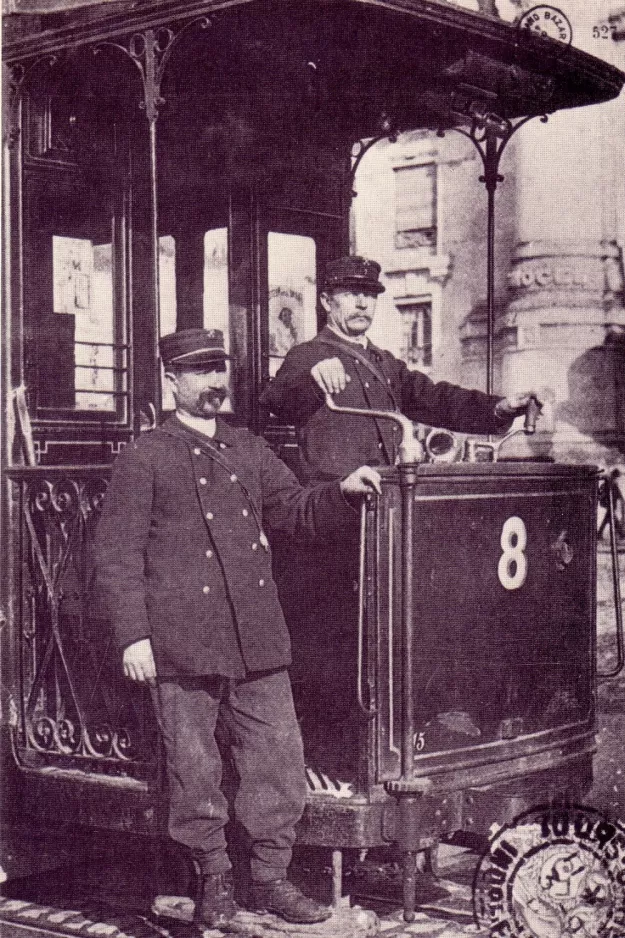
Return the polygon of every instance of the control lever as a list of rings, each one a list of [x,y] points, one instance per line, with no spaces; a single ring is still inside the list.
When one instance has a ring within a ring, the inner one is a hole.
[[[420,441],[415,437],[413,425],[409,418],[398,412],[344,407],[336,404],[331,394],[325,393],[325,401],[328,409],[334,412],[357,416],[367,417],[373,419],[385,419],[393,421],[402,428],[402,440],[400,445],[398,463],[405,464],[423,462],[425,457],[423,446]]]
[[[522,429],[515,429],[506,434],[500,441],[484,441],[472,439],[467,439],[465,446],[465,461],[472,463],[479,462],[479,452],[485,451],[492,456],[492,462],[498,462],[499,452],[502,446],[513,437],[521,433],[529,436],[535,434],[537,420],[542,410],[540,402],[532,395],[527,405]]]
[[[531,435],[535,433],[537,420],[543,407],[533,395],[527,405],[524,421],[523,432],[527,435]]]

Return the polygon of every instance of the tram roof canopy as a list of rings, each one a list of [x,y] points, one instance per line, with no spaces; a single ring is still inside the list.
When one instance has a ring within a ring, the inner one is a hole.
[[[170,37],[183,31],[178,46],[186,62],[186,81],[206,82],[206,72],[196,66],[211,48],[212,61],[221,60],[225,69],[211,71],[221,98],[230,96],[235,107],[256,73],[261,93],[282,111],[281,126],[289,126],[288,112],[299,111],[295,125],[302,128],[302,110],[308,114],[310,130],[359,138],[375,136],[388,126],[401,130],[458,125],[486,112],[507,119],[601,102],[618,96],[625,78],[619,70],[572,46],[520,29],[495,17],[470,12],[439,0],[207,0],[163,0],[92,3],[77,9],[75,0],[13,0],[12,13],[5,18],[4,55],[9,62],[25,62],[63,50],[71,50],[109,40],[122,44],[146,28],[171,30]]]

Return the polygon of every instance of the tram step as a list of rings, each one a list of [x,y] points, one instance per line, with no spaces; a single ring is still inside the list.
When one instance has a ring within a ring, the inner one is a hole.
[[[52,938],[52,936],[76,936],[76,938],[163,938],[164,931],[141,915],[107,916],[107,920],[98,920],[88,916],[76,909],[65,909],[46,906],[23,900],[0,897],[0,935],[4,938]]]
[[[229,927],[231,931],[245,938],[375,938],[379,933],[379,920],[374,912],[358,908],[340,907],[333,910],[331,918],[324,922],[312,925],[300,925],[287,923],[273,914],[261,915],[240,909]],[[152,907],[153,912],[164,921],[168,919],[188,923],[192,921],[194,904],[191,899],[183,896],[157,896]],[[203,929],[203,938],[223,938],[223,932],[211,929]]]

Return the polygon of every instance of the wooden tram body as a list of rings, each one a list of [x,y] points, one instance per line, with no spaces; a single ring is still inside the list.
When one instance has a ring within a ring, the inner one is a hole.
[[[149,697],[121,680],[110,632],[93,584],[92,535],[113,459],[122,446],[158,418],[163,406],[157,354],[158,332],[210,323],[212,271],[225,282],[223,322],[234,363],[231,380],[232,419],[265,433],[284,457],[293,451],[293,433],[262,415],[257,402],[271,369],[270,319],[276,234],[309,253],[301,264],[310,285],[327,260],[349,249],[350,152],[355,141],[417,127],[448,128],[498,116],[506,120],[609,99],[621,90],[622,74],[576,49],[521,33],[501,21],[425,0],[306,2],[166,2],[115,4],[6,20],[4,49],[6,59],[3,427],[2,730],[5,829],[57,832],[104,829],[160,838],[164,833],[163,768]],[[492,821],[539,797],[581,793],[590,784],[594,726],[594,576],[596,475],[589,467],[500,464],[418,465],[412,483],[414,517],[405,529],[414,558],[412,635],[414,737],[407,741],[400,700],[405,680],[405,595],[398,594],[400,469],[385,475],[383,496],[365,510],[359,655],[353,666],[363,711],[349,797],[313,792],[301,828],[301,842],[340,848],[400,842],[407,852],[423,849],[457,829],[485,830]],[[500,560],[510,549],[527,569],[522,585],[508,588]],[[473,730],[450,739],[440,714],[470,713]],[[18,849],[6,857],[7,871],[20,870]],[[98,308],[91,296],[97,284],[106,299]],[[504,541],[512,517],[517,541]],[[37,863],[37,839],[26,863]]]

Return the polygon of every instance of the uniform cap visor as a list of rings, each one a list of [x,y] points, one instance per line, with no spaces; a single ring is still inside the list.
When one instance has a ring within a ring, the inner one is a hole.
[[[232,358],[222,349],[216,348],[214,349],[200,349],[178,355],[167,360],[164,364],[171,365],[182,365],[186,364],[193,365],[218,361],[222,361]]]
[[[378,294],[385,292],[385,288],[380,282],[370,280],[355,278],[346,279],[342,278],[337,280],[331,279],[327,280],[324,285],[324,290],[338,289],[340,288],[352,290],[356,292],[360,290],[366,290]]]

